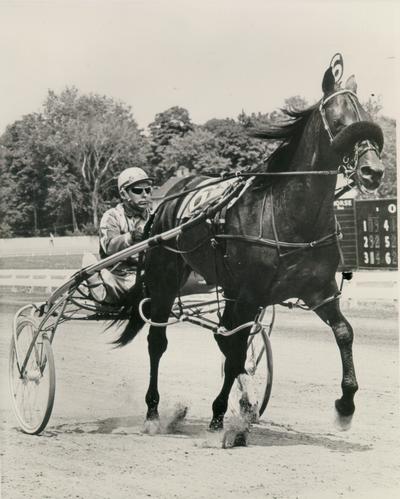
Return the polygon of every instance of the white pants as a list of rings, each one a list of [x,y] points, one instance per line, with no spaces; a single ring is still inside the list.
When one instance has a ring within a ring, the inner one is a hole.
[[[134,271],[119,274],[111,272],[107,269],[103,269],[88,278],[87,281],[90,288],[90,293],[96,301],[105,303],[116,304],[122,301],[122,300],[134,285],[136,280],[136,275]],[[98,261],[94,255],[90,253],[84,253],[82,261],[82,267],[86,267],[98,263]]]

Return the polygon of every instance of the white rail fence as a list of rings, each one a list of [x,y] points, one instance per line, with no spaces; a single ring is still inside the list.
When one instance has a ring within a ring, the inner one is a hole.
[[[10,287],[12,291],[18,292],[24,287],[26,291],[31,292],[37,288],[44,288],[47,293],[61,285],[76,271],[71,269],[66,270],[44,269],[0,269],[0,287]]]
[[[64,237],[38,238],[22,238],[0,239],[0,257],[7,257],[40,256],[47,255],[77,255],[87,252],[97,253],[99,247],[98,236],[62,236]]]
[[[355,273],[352,281],[345,281],[341,300],[343,308],[348,308],[365,303],[379,303],[393,306],[397,306],[399,296],[398,279],[398,272],[392,272],[367,271]],[[12,292],[24,291],[29,293],[41,289],[48,293],[55,289],[64,283],[76,270],[70,269],[0,269],[0,288],[11,288]],[[341,274],[337,274],[338,285],[340,284]]]

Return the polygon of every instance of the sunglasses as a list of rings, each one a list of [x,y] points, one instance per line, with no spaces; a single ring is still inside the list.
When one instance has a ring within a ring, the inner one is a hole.
[[[128,191],[134,194],[138,195],[142,195],[143,193],[150,194],[152,191],[152,187],[150,186],[146,187],[128,187],[127,190]]]

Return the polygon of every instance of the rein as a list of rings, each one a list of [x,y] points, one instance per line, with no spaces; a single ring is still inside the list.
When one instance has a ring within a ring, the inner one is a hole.
[[[319,171],[295,171],[273,172],[244,172],[240,171],[229,173],[221,172],[223,173],[210,173],[206,172],[205,175],[209,177],[216,177],[218,179],[205,185],[200,185],[168,196],[158,197],[156,196],[152,198],[155,200],[160,200],[160,204],[158,205],[157,210],[166,202],[184,197],[188,194],[201,190],[202,188],[212,186],[234,178],[259,177],[277,176],[314,175],[336,175],[341,172],[337,170],[328,170],[326,171],[323,170]]]
[[[345,155],[336,170],[300,171],[266,172],[257,172],[241,171],[229,173],[206,173],[210,177],[219,177],[213,182],[209,182],[208,186],[217,184],[233,178],[294,176],[311,176],[315,175],[324,176],[336,175],[341,173],[348,179],[348,185],[335,194],[335,200],[353,187],[355,183],[353,179],[360,157],[370,150],[374,151],[380,156],[377,145],[368,140],[360,140],[355,143],[352,156]],[[246,242],[253,244],[260,244],[276,248],[280,257],[288,255],[296,251],[338,243],[342,236],[339,226],[336,220],[336,230],[330,234],[309,242],[292,242],[280,241],[276,230],[273,206],[273,196],[271,187],[272,213],[272,226],[274,234],[274,239],[264,238],[261,231],[258,236],[251,236],[231,234],[215,234],[214,239],[228,239]],[[334,92],[320,102],[319,111],[324,127],[332,144],[335,138],[327,120],[325,110],[325,105],[339,94],[348,96],[355,110],[358,122],[362,120],[357,101],[357,97],[355,93],[347,89],[343,89]],[[167,201],[181,198],[190,193],[201,190],[205,185],[200,185],[163,198],[157,209]],[[207,242],[208,238],[189,250],[179,250],[178,248],[166,247],[166,249],[182,254],[187,254],[197,249]],[[282,254],[280,250],[282,247],[291,250]],[[262,212],[260,222],[261,228],[264,214]],[[268,195],[266,191],[263,206]]]

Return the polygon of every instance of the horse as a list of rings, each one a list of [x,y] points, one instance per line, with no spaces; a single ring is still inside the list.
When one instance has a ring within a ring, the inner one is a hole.
[[[258,168],[247,188],[232,207],[226,211],[223,234],[208,220],[185,231],[173,244],[173,251],[161,245],[146,252],[144,256],[142,278],[138,279],[129,298],[130,317],[116,343],[121,347],[130,342],[143,327],[144,321],[137,308],[145,295],[150,298],[151,321],[162,326],[151,325],[148,334],[148,351],[150,359],[150,379],[145,399],[147,406],[146,421],[159,419],[158,371],[160,360],[168,345],[166,326],[174,301],[192,270],[203,276],[207,283],[220,287],[228,300],[221,318],[221,327],[228,330],[252,321],[260,309],[297,297],[331,328],[340,352],[342,364],[341,396],[334,402],[339,418],[350,420],[355,410],[354,397],[358,387],[352,355],[353,329],[340,310],[340,294],[335,278],[340,260],[339,232],[334,212],[334,201],[337,173],[342,172],[362,190],[375,191],[379,185],[384,172],[380,157],[383,145],[382,130],[362,107],[357,96],[357,84],[354,76],[349,77],[342,89],[330,66],[324,74],[322,84],[323,95],[320,101],[304,110],[285,110],[285,122],[277,124],[268,121],[262,126],[250,128],[249,134],[261,140],[278,139],[283,140],[262,168]],[[213,335],[225,359],[222,387],[212,404],[211,430],[222,430],[230,392],[236,377],[246,375],[245,366],[247,343],[250,328],[246,327],[231,336]],[[179,193],[191,192],[207,177],[191,176],[181,180],[167,193],[168,197],[156,210],[149,232],[150,237],[178,226],[177,213],[185,197]]]

